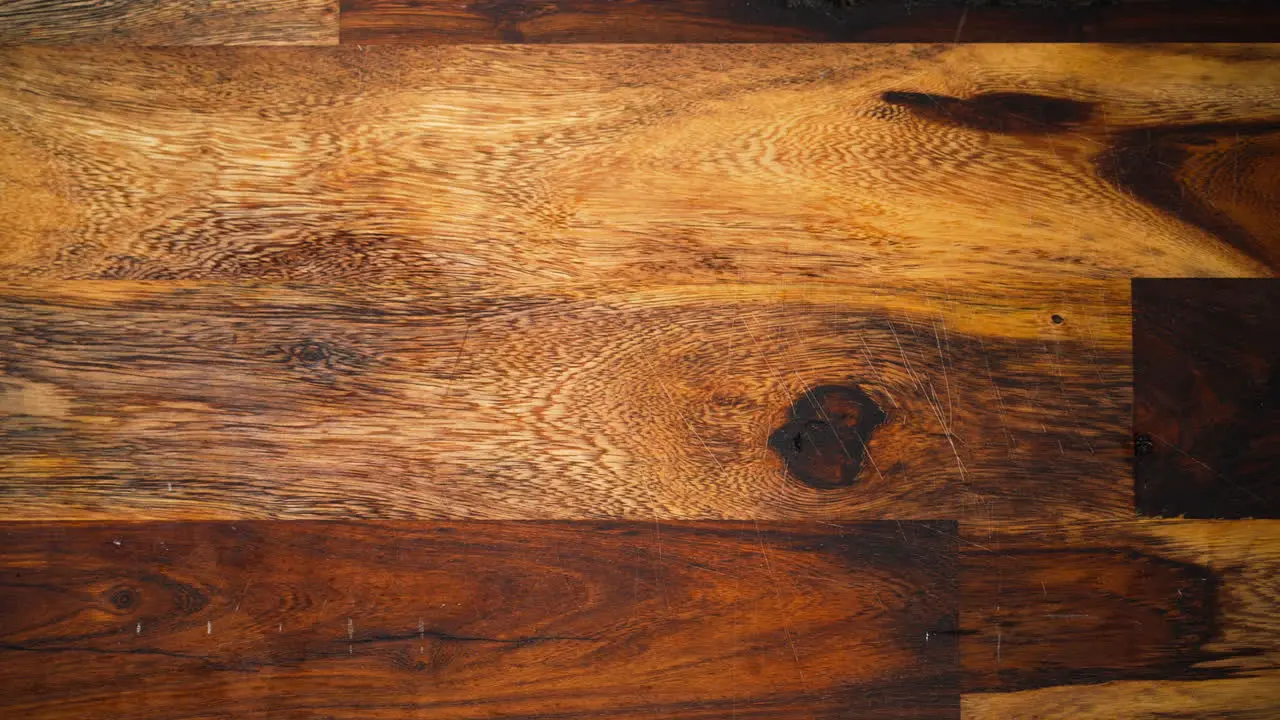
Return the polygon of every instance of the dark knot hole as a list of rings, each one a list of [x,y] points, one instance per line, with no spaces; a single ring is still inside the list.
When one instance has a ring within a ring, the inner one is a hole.
[[[805,437],[809,435],[812,442],[812,436],[826,431],[831,430],[829,424],[824,421],[811,420],[805,423],[796,435],[793,442],[794,448],[796,452],[803,452],[805,448]]]
[[[827,385],[816,387],[797,397],[789,411],[787,420],[769,436],[769,445],[779,455],[790,475],[814,489],[830,489],[852,485],[859,474],[866,451],[866,444],[871,442],[872,433],[886,418],[885,414],[871,397],[856,385],[844,386]]]
[[[109,601],[117,610],[128,610],[135,606],[137,602],[136,593],[130,589],[124,588],[114,590],[110,595]]]

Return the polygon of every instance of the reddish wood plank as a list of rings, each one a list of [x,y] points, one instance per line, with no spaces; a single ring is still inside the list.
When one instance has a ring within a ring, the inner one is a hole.
[[[1073,524],[1067,527],[967,524],[961,535],[962,656],[965,692],[1009,692],[1068,685],[1085,685],[1124,680],[1198,681],[1246,676],[1251,671],[1250,658],[1280,650],[1274,621],[1258,619],[1254,613],[1273,604],[1274,587],[1266,576],[1277,564],[1273,546],[1262,542],[1275,537],[1276,524],[1256,523],[1227,527],[1188,521],[1137,521]]]
[[[194,718],[607,717],[624,718],[954,718],[958,716],[954,523],[886,522],[844,525],[739,523],[244,523],[4,525],[0,538],[0,714],[16,717]]]
[[[1111,3],[1020,3],[1015,7],[973,2],[913,3],[900,0],[604,0],[485,0],[459,3],[446,0],[342,0],[342,41],[354,43],[387,42],[437,43],[786,42],[847,41],[876,42],[1108,42],[1273,41],[1280,37],[1280,18],[1269,3],[1186,0],[1126,1]]]
[[[961,530],[961,653],[964,676],[964,717],[969,720],[1114,718],[1124,720],[1163,718],[1271,718],[1280,713],[1280,628],[1275,611],[1280,571],[1280,521],[1143,520],[1049,524],[968,523]]]

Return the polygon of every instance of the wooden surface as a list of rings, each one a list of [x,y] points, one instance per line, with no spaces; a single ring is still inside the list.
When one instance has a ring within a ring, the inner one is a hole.
[[[664,286],[743,282],[800,298],[814,286],[944,284],[959,295],[1006,300],[1034,284],[1067,294],[1078,279],[1271,274],[1275,184],[1257,181],[1254,192],[1233,192],[1232,172],[1275,178],[1280,69],[1273,46],[773,46],[549,47],[119,50],[24,47],[0,51],[0,179],[7,189],[0,278],[248,279],[428,284],[437,289],[495,286],[508,293],[554,285],[593,285],[616,295]],[[1173,157],[1186,135],[1214,143],[1212,152]],[[1231,233],[1193,209],[1206,203],[1233,221]],[[1170,208],[1170,191],[1197,200]]]
[[[1280,313],[1280,281],[1273,279],[1142,279],[1134,281],[1134,419],[1137,448],[1135,471],[1137,509],[1144,514],[1211,518],[1280,517],[1280,488],[1275,481],[1276,460],[1280,458],[1280,342],[1273,333],[1275,319]]]
[[[0,44],[183,45],[330,45],[338,42],[338,0],[240,0],[217,2],[197,0],[0,0]]]
[[[967,303],[945,292],[877,294],[876,288],[854,286],[793,297],[740,285],[593,298],[268,284],[47,281],[9,284],[0,296],[0,351],[3,355],[4,508],[28,518],[350,517],[631,518],[1056,517],[1126,516],[1132,513],[1124,284],[1083,284],[1073,298],[1021,296],[1020,307]],[[831,394],[862,393],[884,420],[861,436],[854,425],[831,433],[853,411],[822,399],[817,408],[794,409]],[[1053,309],[1070,318],[1059,327],[1048,318]]]
[[[947,45],[193,48],[7,47],[0,54],[0,511],[16,522],[0,527],[0,714],[21,717],[665,717],[1266,718],[1280,715],[1276,520],[1138,519],[1134,467],[1144,427],[1188,426],[1176,405],[1135,405],[1135,385],[1186,403],[1174,381],[1192,363],[1165,352],[1163,370],[1134,362],[1145,322],[1171,312],[1133,315],[1133,277],[1273,278],[1280,263],[1280,59],[1271,45]],[[1265,377],[1267,325],[1231,322],[1176,318]],[[1240,392],[1214,391],[1204,412],[1249,441],[1274,435],[1268,415],[1242,422]],[[1211,517],[1260,515],[1255,506],[1194,504]],[[516,24],[527,41],[538,37],[553,15]]]
[[[30,718],[63,717],[70,707],[90,708],[122,718],[245,717],[397,717],[842,718],[851,714],[890,718],[959,718],[955,523],[792,524],[526,523],[341,524],[243,523],[5,525],[0,556],[0,680],[7,712]]]
[[[486,0],[468,3],[439,0],[341,0],[292,0],[237,0],[231,3],[194,0],[0,0],[0,44],[187,45],[326,45],[341,42],[437,44],[525,43],[930,42],[1272,42],[1280,39],[1280,16],[1271,3],[1254,0],[1122,0],[1112,2],[1034,0],[1011,3],[989,3],[970,0],[903,2],[899,0],[625,0]]]
[[[965,718],[1265,718],[1280,715],[1279,630],[1274,609],[1280,600],[1280,521],[1235,521],[1146,520],[1041,524],[969,523],[961,532],[961,652]]]
[[[13,284],[4,292],[10,328],[5,404],[26,409],[3,421],[14,449],[1,472],[15,484],[5,502],[33,517],[110,518],[386,516],[575,517],[1126,517],[1132,513],[1128,278],[1133,275],[1270,275],[1272,184],[1238,195],[1219,167],[1272,176],[1277,67],[1271,47],[905,46],[847,47],[490,48],[130,51],[23,48],[6,51],[2,178],[18,205],[4,217],[0,274],[13,281],[89,279],[306,281],[312,287]],[[806,446],[790,412],[814,387],[863,392],[886,417],[869,438],[832,436],[857,477],[813,477],[788,459],[784,434]],[[1160,143],[1205,126],[1221,127],[1213,154],[1176,163]],[[1232,232],[1160,200],[1171,186],[1235,219]]]
[[[805,42],[828,41],[889,42],[1136,42],[1239,41],[1268,42],[1280,39],[1280,16],[1268,2],[1206,2],[1202,0],[1147,0],[1111,2],[903,2],[899,0],[638,0],[489,0],[464,4],[446,0],[342,0],[342,42],[361,43],[546,43]]]

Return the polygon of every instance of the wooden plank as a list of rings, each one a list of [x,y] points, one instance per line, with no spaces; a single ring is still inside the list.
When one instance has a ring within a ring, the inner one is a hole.
[[[1273,717],[1280,711],[1279,688],[1280,629],[1274,611],[1280,562],[1280,523],[1265,520],[1228,523],[1177,519],[1056,525],[972,523],[961,528],[961,655],[965,679],[964,714],[966,718],[1036,717],[1040,718]]]
[[[7,714],[35,719],[87,715],[126,718],[400,718],[404,717],[843,718],[855,714],[891,718],[958,718],[954,523],[879,522],[830,527],[815,524],[517,523],[238,523],[0,525],[0,604],[5,618],[0,637],[0,705]]]
[[[329,282],[523,286],[592,285],[615,292],[675,284],[738,282],[783,286],[835,284],[874,277],[880,286],[945,278],[958,291],[1004,296],[1006,281],[1055,286],[1081,278],[1273,274],[1274,206],[1280,71],[1276,45],[1133,46],[1043,45],[691,46],[617,46],[128,50],[16,47],[0,52],[0,180],[6,187],[0,278],[277,279]],[[1234,192],[1233,177],[1251,177],[1252,192]]]
[[[33,519],[313,517],[725,518],[1131,517],[1132,511],[1127,282],[1082,283],[1044,295],[1025,287],[1001,305],[950,293],[947,286],[897,287],[890,295],[852,280],[843,288],[789,293],[738,284],[586,298],[397,288],[180,282],[52,281],[11,284],[0,290],[0,428],[6,452],[0,459],[1,507],[12,515]]]
[[[1235,41],[1272,42],[1280,38],[1280,17],[1269,3],[1258,2],[1204,2],[1196,0],[1123,1],[1112,3],[1024,3],[1002,6],[977,2],[905,3],[900,0],[843,1],[839,0],[752,1],[748,0],[560,0],[539,3],[532,0],[497,0],[467,4],[437,0],[342,0],[342,42],[361,43],[384,42],[442,43],[783,42],[847,41],[874,42],[1188,42]]]
[[[1135,469],[1137,509],[1144,514],[1206,518],[1280,517],[1280,486],[1275,477],[1280,451],[1280,341],[1274,331],[1275,318],[1280,316],[1280,283],[1272,279],[1138,279],[1134,281],[1135,430],[1138,453]]]
[[[332,45],[338,42],[338,0],[237,0],[233,2],[202,2],[198,0],[96,0],[89,2],[78,0],[6,0],[0,3],[0,44],[87,44],[177,46],[194,45]]]

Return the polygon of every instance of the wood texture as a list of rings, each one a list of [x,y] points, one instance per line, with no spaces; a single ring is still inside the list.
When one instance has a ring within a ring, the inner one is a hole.
[[[728,46],[117,50],[16,48],[0,51],[0,180],[5,186],[0,274],[2,278],[265,279],[468,287],[593,286],[604,292],[732,281],[792,289],[873,280],[883,288],[929,280],[968,293],[1004,298],[1029,285],[1061,286],[1078,279],[1273,274],[1274,207],[1280,64],[1275,46]],[[1170,188],[1218,209],[1248,240],[1166,202]],[[1173,155],[1206,126],[1217,128],[1193,158]],[[1235,173],[1249,173],[1248,190],[1238,192]]]
[[[1207,518],[1280,517],[1280,484],[1276,480],[1276,464],[1280,457],[1280,342],[1274,334],[1275,317],[1280,316],[1280,283],[1273,279],[1139,279],[1134,281],[1135,430],[1138,456],[1135,464],[1136,506],[1142,514]]]
[[[1276,217],[1280,66],[1273,46],[947,46],[184,49],[6,48],[0,62],[0,511],[35,522],[0,526],[0,704],[13,716],[238,717],[956,717],[1001,718],[1275,717],[1277,708],[1277,526],[1271,522],[1134,521],[1129,281],[1132,276],[1272,276],[1280,259]],[[952,523],[911,519],[962,518],[958,570]]]
[[[1273,42],[1280,38],[1280,15],[1266,2],[1206,2],[1199,0],[1092,2],[1087,1],[990,3],[978,2],[904,2],[897,0],[557,0],[550,2],[507,0],[461,3],[438,0],[342,0],[342,40],[346,42],[483,43],[503,42],[584,43],[637,42],[804,42],[827,41],[896,42],[1178,42],[1242,41]]]
[[[338,0],[236,0],[232,2],[213,2],[197,0],[0,0],[0,44],[74,44],[115,45],[330,45],[338,42]]]
[[[4,291],[7,508],[37,517],[716,517],[1121,517],[1131,512],[1127,279],[1132,275],[1271,275],[1273,183],[1238,194],[1230,171],[1273,177],[1277,65],[1272,47],[890,46],[864,47],[491,48],[120,51],[18,48],[0,57],[4,200],[0,273],[5,279],[299,280],[342,288],[17,284]],[[885,417],[869,439],[816,413],[796,424],[810,392],[829,387],[866,395]],[[1232,220],[1231,230],[1164,201],[1172,187]],[[1188,130],[1211,132],[1214,152],[1202,151]]]
[[[793,298],[740,285],[588,298],[383,288],[183,282],[49,281],[7,285],[0,297],[0,427],[7,453],[0,459],[1,507],[28,519],[257,517],[726,518],[1124,517],[1133,513],[1125,283],[1074,285],[1075,297],[1025,294],[1005,306],[966,302],[941,288],[884,295],[858,284]],[[843,420],[855,412],[885,416],[861,435]],[[846,406],[850,396],[872,403],[864,412]],[[1055,309],[1068,319],[1058,326],[1048,318]]]
[[[76,714],[125,718],[468,718],[481,717],[754,718],[959,718],[954,523],[867,523],[835,527],[812,524],[518,523],[237,523],[57,525],[12,524],[1,527],[0,574],[0,704],[6,713],[32,719]]]
[[[1280,523],[1265,520],[1232,522],[1148,520],[1125,522],[1083,522],[1060,525],[970,523],[961,530],[961,651],[965,718],[1187,718],[1200,717],[1265,718],[1280,714],[1279,630],[1274,609],[1280,598]]]

